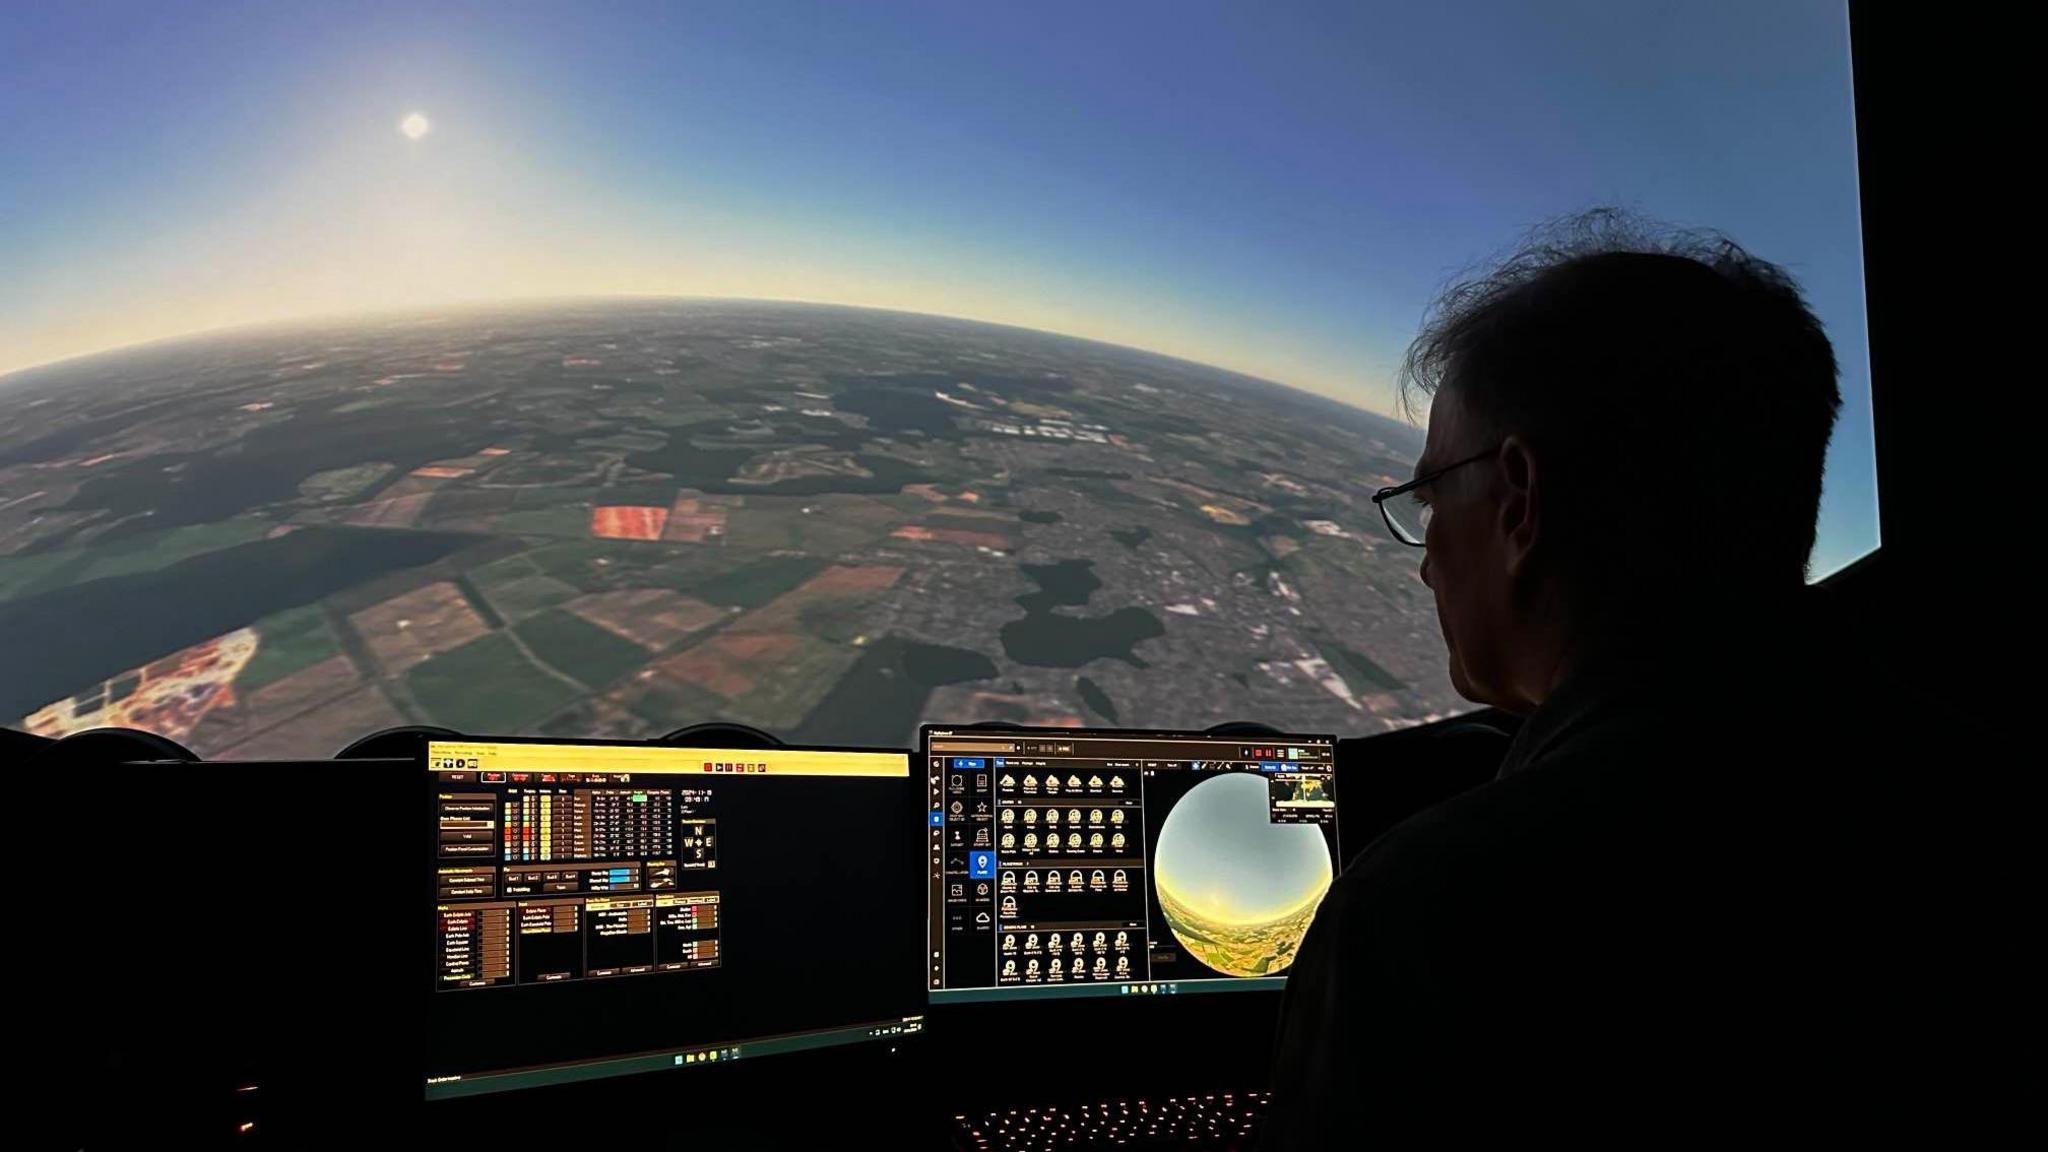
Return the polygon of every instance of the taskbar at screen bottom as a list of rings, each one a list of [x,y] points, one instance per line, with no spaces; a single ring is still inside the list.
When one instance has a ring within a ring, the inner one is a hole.
[[[630,1055],[477,1073],[428,1077],[425,1097],[429,1101],[564,1084],[678,1068],[727,1064],[739,1060],[915,1035],[923,1031],[923,1016],[907,1016],[897,1019],[787,1035],[644,1052]]]
[[[929,989],[928,999],[932,1004],[1080,998],[1181,995],[1228,992],[1277,992],[1285,988],[1285,976],[1270,977],[1199,979],[1174,981],[1070,985],[1043,985]]]

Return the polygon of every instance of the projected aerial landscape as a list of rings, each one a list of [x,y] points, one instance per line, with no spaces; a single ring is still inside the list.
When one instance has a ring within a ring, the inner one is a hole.
[[[1417,431],[1332,401],[1182,361],[1019,329],[885,312],[772,304],[626,301],[410,316],[355,325],[228,335],[87,359],[11,379],[13,423],[0,445],[0,632],[12,650],[47,654],[4,685],[4,711],[49,734],[111,723],[150,727],[210,755],[327,754],[377,727],[423,721],[471,732],[644,736],[715,717],[805,740],[896,745],[928,717],[1199,726],[1236,714],[1302,730],[1362,731],[1414,722],[1457,706],[1443,675],[1432,606],[1412,552],[1386,537],[1369,492],[1410,473]]]
[[[1610,203],[1680,227],[1712,227],[1797,272],[1841,357],[1845,404],[1831,452],[1812,574],[1834,572],[1878,543],[1846,26],[1841,7],[1750,3],[1573,11],[1497,2],[1297,6],[1284,20],[1184,5],[584,5],[258,4],[108,3],[38,6],[2,30],[12,67],[0,96],[0,653],[0,727],[56,736],[109,725],[151,729],[209,757],[326,756],[383,727],[426,723],[470,733],[642,738],[721,719],[805,741],[902,747],[922,720],[1198,728],[1234,720],[1355,737],[1460,712],[1419,551],[1391,539],[1369,494],[1412,478],[1427,410],[1402,404],[1402,355],[1440,291],[1544,222]]]

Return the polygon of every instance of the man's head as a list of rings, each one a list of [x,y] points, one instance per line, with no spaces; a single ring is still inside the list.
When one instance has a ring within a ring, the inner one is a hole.
[[[1432,509],[1423,575],[1435,593],[1456,688],[1470,699],[1523,711],[1540,703],[1569,665],[1591,652],[1683,642],[1705,624],[1786,600],[1802,586],[1815,531],[1826,447],[1840,401],[1832,347],[1790,276],[1717,235],[1656,232],[1603,210],[1552,226],[1482,275],[1456,284],[1437,301],[1402,367],[1404,398],[1432,397],[1427,444],[1417,475],[1479,455],[1417,491]]]

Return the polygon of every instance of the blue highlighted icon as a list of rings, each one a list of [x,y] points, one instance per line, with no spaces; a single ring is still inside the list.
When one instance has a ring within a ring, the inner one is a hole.
[[[938,827],[942,825],[944,819],[942,810],[933,809],[930,813],[930,825],[933,827]]]
[[[993,877],[994,867],[994,858],[992,852],[984,851],[971,852],[969,858],[969,876],[973,879],[988,879]]]
[[[951,761],[951,768],[958,770],[978,770],[986,767],[986,759],[979,757],[954,757]]]

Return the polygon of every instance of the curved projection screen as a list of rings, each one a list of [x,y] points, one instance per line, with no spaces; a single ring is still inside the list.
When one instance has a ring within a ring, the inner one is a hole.
[[[109,6],[24,13],[1,29],[12,71],[0,94],[0,252],[0,652],[0,724],[53,734],[112,724],[151,728],[211,756],[324,755],[381,726],[431,722],[469,733],[637,737],[722,717],[811,743],[907,745],[921,720],[1198,728],[1228,717],[1355,736],[1457,712],[1430,593],[1368,496],[1410,476],[1422,429],[1396,416],[1392,368],[1436,289],[1543,220],[1601,203],[1725,232],[1799,276],[1838,348],[1844,392],[1812,574],[1826,575],[1878,545],[1846,14],[1830,4],[1550,5],[1464,2],[1192,13],[1180,5],[1027,5],[1008,12],[865,4],[809,12],[611,4],[576,17],[395,5]]]

